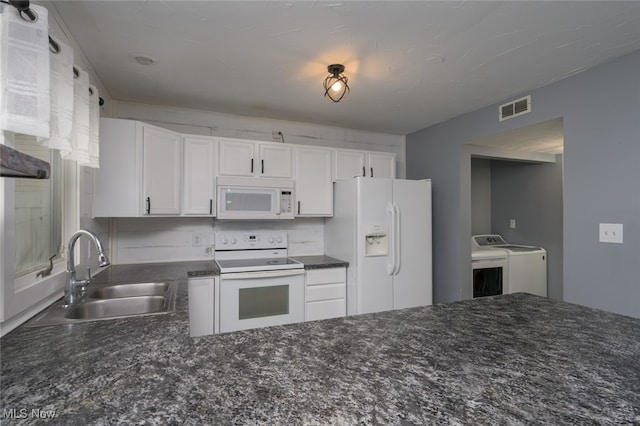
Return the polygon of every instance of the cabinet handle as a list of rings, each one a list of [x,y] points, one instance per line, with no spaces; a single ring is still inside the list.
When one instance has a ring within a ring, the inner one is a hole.
[[[261,173],[264,174],[264,160],[261,160]]]
[[[366,177],[366,170],[364,165],[362,168],[363,171],[362,174],[363,177]]]
[[[251,170],[250,170],[252,174],[254,171],[254,160],[252,157],[251,162]]]
[[[297,203],[297,213],[299,216],[301,209],[301,203],[299,200]]]
[[[373,177],[374,177],[373,170],[372,166],[370,169],[370,176]]]
[[[213,199],[210,199],[210,214],[212,214],[213,204]]]
[[[150,197],[147,197],[146,200],[146,213],[149,214],[150,214]]]

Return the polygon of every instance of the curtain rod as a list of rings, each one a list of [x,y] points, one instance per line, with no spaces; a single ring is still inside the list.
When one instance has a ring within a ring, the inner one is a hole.
[[[9,4],[10,5],[17,9],[22,19],[28,22],[35,22],[38,20],[38,16],[36,12],[30,8],[30,0],[0,0],[1,3]],[[49,34],[48,38],[49,42],[49,49],[53,54],[58,54],[61,50],[59,45]],[[74,66],[73,68],[74,78],[79,78],[79,70]],[[103,98],[99,96],[99,105],[103,106],[105,102]],[[89,89],[91,95],[93,95],[93,90]]]

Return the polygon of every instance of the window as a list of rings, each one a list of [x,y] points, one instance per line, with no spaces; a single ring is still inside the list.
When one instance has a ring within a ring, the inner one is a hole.
[[[51,168],[51,174],[50,179],[43,180],[31,179],[15,179],[15,250],[14,273],[17,277],[48,267],[50,257],[54,256],[60,260],[62,251],[63,191],[63,169],[59,151],[50,149],[40,146],[32,136],[16,135],[15,142],[16,149],[22,152],[44,160],[50,162]]]
[[[0,334],[6,333],[40,310],[44,308],[60,296],[66,281],[66,263],[63,258],[65,254],[62,250],[70,232],[78,228],[78,166],[74,161],[61,161],[58,151],[40,147],[32,136],[16,135],[10,139],[11,146],[21,151],[50,161],[52,176],[47,180],[39,180],[12,178],[0,179],[0,199],[4,204],[0,214],[0,227],[3,231],[0,235]],[[57,254],[51,274],[45,277],[37,276],[38,272],[48,266],[48,259],[53,253]]]

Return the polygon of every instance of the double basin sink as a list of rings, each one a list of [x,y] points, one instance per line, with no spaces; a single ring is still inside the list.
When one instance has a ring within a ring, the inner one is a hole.
[[[136,316],[169,313],[175,309],[176,282],[138,282],[117,284],[89,285],[83,298],[78,303],[66,308],[58,304],[48,309],[44,313],[37,316],[25,325],[32,326],[40,326],[60,324],[71,324],[79,322],[123,318]]]

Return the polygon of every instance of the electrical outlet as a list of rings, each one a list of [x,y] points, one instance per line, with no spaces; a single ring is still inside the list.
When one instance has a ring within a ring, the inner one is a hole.
[[[599,225],[599,241],[606,243],[614,243],[623,244],[623,224],[601,223]]]
[[[193,233],[192,236],[192,246],[195,247],[200,247],[202,244],[202,234],[200,233]]]
[[[509,224],[509,228],[511,229],[515,229],[516,227],[516,220],[514,219],[510,219]]]

